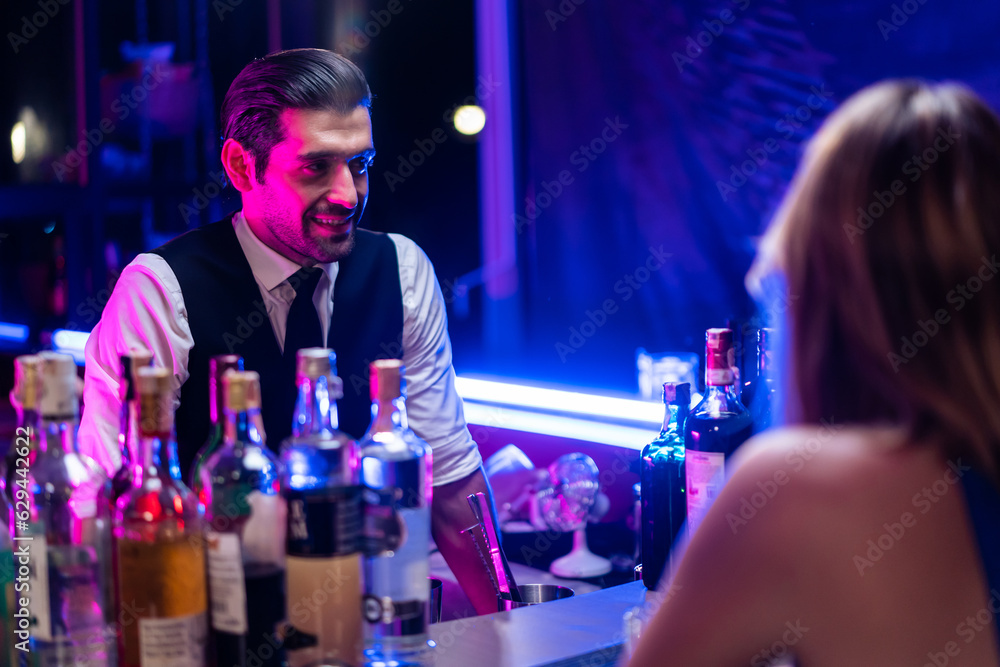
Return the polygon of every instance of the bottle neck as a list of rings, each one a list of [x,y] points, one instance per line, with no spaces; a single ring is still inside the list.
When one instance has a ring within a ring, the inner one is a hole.
[[[404,398],[400,396],[390,400],[375,400],[372,404],[372,420],[371,425],[368,429],[369,433],[388,432],[407,429],[407,422]]]
[[[175,442],[172,431],[162,432],[152,432],[140,431],[138,439],[138,455],[133,468],[137,481],[149,478],[170,478],[176,481],[180,481],[180,469]]]
[[[339,426],[336,398],[330,391],[331,383],[327,377],[313,378],[302,376],[298,380],[298,398],[293,416],[292,433],[293,437],[301,437],[318,434],[328,434],[338,430]]]
[[[699,406],[698,413],[703,416],[707,415],[715,417],[725,414],[736,413],[746,411],[739,399],[736,385],[709,385]]]
[[[225,413],[224,432],[224,444],[231,445],[234,449],[241,450],[247,444],[255,444],[259,446],[263,446],[257,423],[258,421],[259,409],[251,409],[244,411],[234,411],[226,409]]]
[[[137,456],[135,443],[138,435],[138,406],[136,401],[133,399],[124,401],[122,406],[121,417],[121,427],[119,437],[119,446],[122,459],[122,465],[130,465],[136,460]]]
[[[758,378],[762,381],[767,380],[769,376],[769,372],[767,352],[763,345],[758,345]]]
[[[75,418],[59,417],[43,417],[41,421],[42,437],[37,438],[39,450],[54,455],[60,455],[77,452],[76,439],[77,422]]]
[[[678,430],[682,425],[689,411],[689,406],[669,402],[665,402],[665,410],[663,422],[661,430],[661,436],[669,432]]]

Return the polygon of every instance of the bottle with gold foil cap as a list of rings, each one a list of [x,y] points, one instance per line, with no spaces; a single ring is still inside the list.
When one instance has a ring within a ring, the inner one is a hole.
[[[373,536],[381,541],[381,551],[365,556],[365,583],[366,657],[369,664],[424,664],[429,658],[432,644],[428,643],[429,555],[431,487],[431,448],[407,426],[404,392],[404,368],[401,361],[394,359],[373,361],[370,366],[370,387],[372,402],[372,423],[361,441],[363,480],[366,487],[367,504],[376,510],[368,512],[381,519]]]
[[[198,496],[203,499],[206,512],[206,539],[211,615],[213,658],[210,664],[231,667],[244,667],[249,664],[268,667],[281,667],[284,656],[283,650],[274,648],[274,634],[285,613],[285,499],[279,494],[280,461],[267,447],[257,424],[261,407],[260,382],[257,372],[228,370],[223,377],[224,436],[221,446],[209,455],[195,484]]]
[[[332,349],[304,348],[297,351],[297,376],[298,398],[293,416],[292,433],[281,445],[282,478],[281,487],[288,508],[286,552],[288,623],[285,640],[288,667],[304,667],[308,665],[360,665],[363,659],[364,639],[361,611],[361,576],[360,539],[362,524],[362,489],[360,479],[360,452],[357,442],[338,428],[337,400],[343,396],[342,382],[336,375],[336,356]],[[312,614],[301,614],[301,600],[312,600],[317,587],[336,587],[336,594],[327,595]]]
[[[179,667],[201,667],[206,664],[207,596],[202,520],[197,497],[181,482],[173,431],[173,376],[164,368],[142,367],[136,373],[139,414],[138,458],[131,487],[118,501],[114,525],[117,552],[119,609],[130,614],[131,622],[119,624],[120,664],[129,667],[151,664],[170,664]]]
[[[15,539],[30,540],[31,560],[26,590],[30,591],[28,610],[31,620],[31,650],[40,664],[114,665],[115,659],[110,601],[104,592],[110,587],[103,564],[110,550],[109,515],[106,503],[101,501],[101,491],[107,480],[101,467],[78,451],[76,440],[81,382],[74,359],[70,355],[42,351],[39,377],[41,381],[37,404],[42,420],[37,457],[28,468],[27,479],[18,476],[15,487],[28,490],[27,511],[15,504]]]

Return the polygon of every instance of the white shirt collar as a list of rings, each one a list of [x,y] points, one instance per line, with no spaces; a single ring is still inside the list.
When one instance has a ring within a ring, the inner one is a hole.
[[[249,226],[240,210],[234,213],[232,221],[236,235],[253,273],[258,282],[269,292],[284,282],[302,267],[292,260],[285,257],[267,245],[256,236]],[[327,274],[331,286],[335,280],[338,266],[335,262],[317,265]]]

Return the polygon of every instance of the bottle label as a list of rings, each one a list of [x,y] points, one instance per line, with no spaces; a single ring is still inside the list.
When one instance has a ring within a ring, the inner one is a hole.
[[[693,535],[713,502],[720,492],[725,482],[725,457],[724,453],[698,451],[688,449],[686,453],[687,508],[688,518],[688,534]]]
[[[250,520],[243,526],[242,548],[248,562],[276,564],[283,568],[285,557],[285,533],[287,526],[287,508],[285,498],[275,493],[266,494],[258,491],[253,491],[246,497],[250,508]]]
[[[216,630],[239,635],[248,632],[247,615],[247,605],[243,566],[239,538],[236,534],[207,531],[206,535],[212,627]]]
[[[287,522],[286,553],[291,556],[316,557],[331,557],[357,553],[360,548],[361,530],[363,517],[361,500],[363,487],[358,486],[307,492],[292,490],[285,491],[287,502]]]
[[[204,537],[200,533],[178,535],[174,538],[151,542],[117,538],[120,612],[118,627],[122,637],[123,663],[132,665],[204,664],[205,642],[207,635],[207,584]],[[164,651],[170,655],[181,648],[168,646],[165,637],[179,637],[177,643],[185,642],[184,655],[195,659],[183,658],[184,662],[171,662],[169,658],[155,658]],[[147,626],[152,647],[148,647],[142,630]]]
[[[204,649],[207,635],[206,617],[204,613],[170,618],[139,618],[139,641],[141,648],[141,667],[204,667],[206,658]]]

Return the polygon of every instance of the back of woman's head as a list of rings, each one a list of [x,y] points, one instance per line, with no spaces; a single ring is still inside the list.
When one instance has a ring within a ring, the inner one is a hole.
[[[906,80],[876,84],[852,96],[828,120],[814,138],[770,233],[790,294],[789,421],[815,422],[825,417],[842,423],[899,424],[908,427],[916,438],[930,438],[946,444],[950,455],[968,455],[1000,477],[1000,166],[1000,121],[980,99],[963,86]]]

